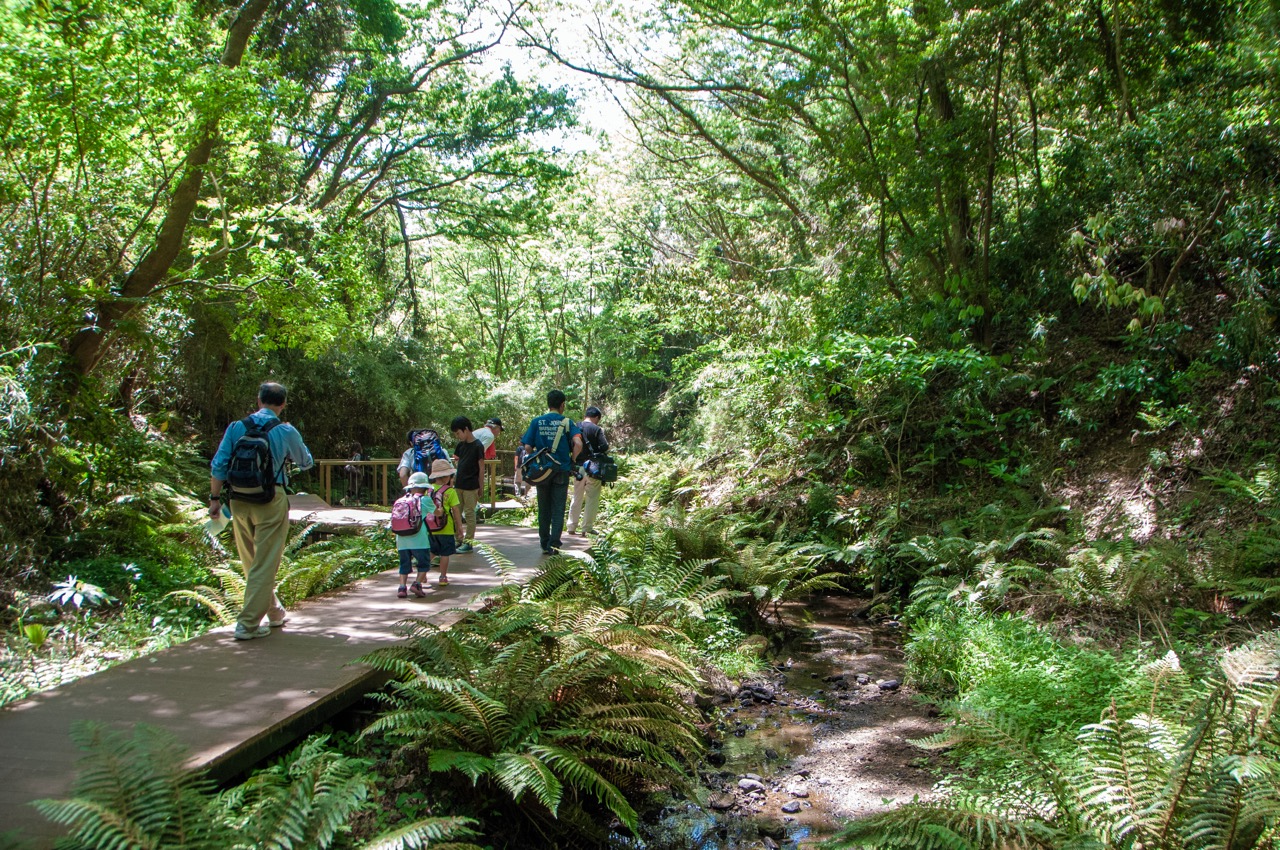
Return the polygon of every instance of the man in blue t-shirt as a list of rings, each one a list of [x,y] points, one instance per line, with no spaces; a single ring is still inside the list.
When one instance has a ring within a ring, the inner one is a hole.
[[[552,555],[563,546],[561,539],[565,518],[568,486],[572,467],[572,458],[582,452],[582,440],[580,427],[564,415],[566,395],[558,389],[547,393],[548,412],[533,419],[520,439],[530,454],[545,447],[555,460],[556,471],[541,483],[535,485],[537,491],[539,536],[543,554]]]

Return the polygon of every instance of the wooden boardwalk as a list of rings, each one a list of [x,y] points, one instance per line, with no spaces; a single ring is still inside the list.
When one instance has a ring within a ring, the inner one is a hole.
[[[347,707],[381,682],[378,673],[352,662],[376,648],[399,640],[393,626],[404,618],[425,618],[441,624],[455,621],[479,593],[512,581],[524,582],[542,558],[535,529],[481,525],[476,536],[511,561],[515,568],[503,578],[479,551],[451,558],[449,587],[431,589],[426,599],[396,599],[397,575],[395,569],[293,608],[285,626],[264,639],[237,642],[224,627],[165,651],[137,659],[0,709],[0,833],[17,828],[38,847],[50,847],[60,830],[28,805],[34,800],[69,795],[79,754],[68,736],[73,722],[90,718],[127,731],[140,722],[171,730],[191,749],[190,767],[207,770],[217,779],[231,778]],[[581,539],[566,538],[567,546],[584,548]]]

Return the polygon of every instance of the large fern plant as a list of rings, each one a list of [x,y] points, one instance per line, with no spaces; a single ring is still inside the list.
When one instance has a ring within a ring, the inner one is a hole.
[[[729,588],[741,592],[751,616],[762,624],[771,617],[778,623],[782,622],[781,607],[783,603],[804,597],[821,590],[839,589],[841,585],[836,574],[821,571],[817,560],[800,549],[781,542],[748,541],[743,543],[733,556],[721,562],[718,569],[727,577]]]
[[[576,601],[518,601],[518,590],[508,589],[483,614],[469,615],[446,632],[429,623],[408,623],[408,643],[376,651],[368,660],[376,667],[393,673],[398,680],[386,698],[389,710],[365,731],[398,744],[407,769],[431,775],[451,775],[471,785],[478,801],[508,800],[502,810],[520,813],[526,825],[544,835],[600,834],[610,815],[634,830],[638,816],[628,797],[643,789],[683,784],[686,766],[700,747],[694,727],[696,715],[687,698],[696,676],[656,632],[630,623],[628,611]]]
[[[1273,632],[1223,656],[1218,672],[1191,703],[1161,696],[1185,691],[1167,684],[1184,676],[1175,655],[1148,667],[1154,690],[1148,710],[1124,716],[1114,705],[1099,722],[1081,729],[1074,752],[1049,754],[1031,736],[994,716],[960,712],[955,729],[922,743],[937,747],[965,743],[1000,747],[1017,756],[1018,774],[1004,778],[1000,787],[956,793],[938,802],[911,805],[850,824],[833,843],[835,847],[985,848],[1086,848],[1164,850],[1243,850],[1280,847],[1280,632]]]
[[[575,557],[559,556],[548,560],[539,574],[529,582],[526,595],[529,600],[560,599],[587,597],[604,606],[627,609],[631,621],[639,625],[661,625],[680,630],[690,620],[703,620],[708,612],[720,609],[739,594],[724,588],[727,577],[715,572],[716,560],[697,560],[681,558],[673,540],[661,534],[651,534],[627,553],[608,537],[598,540],[589,554]]]
[[[38,801],[35,805],[47,818],[71,829],[70,844],[82,850],[253,850],[260,848],[326,850],[345,834],[347,822],[365,802],[369,791],[368,763],[328,751],[325,737],[313,738],[279,764],[258,773],[243,784],[219,794],[209,782],[186,769],[187,752],[170,733],[140,724],[132,736],[109,731],[97,724],[79,724],[72,733],[86,751],[71,799]],[[472,834],[464,818],[432,818],[405,825],[363,845],[364,850],[401,850],[429,847],[439,850],[480,850],[474,845],[455,841]]]
[[[664,596],[673,605],[683,593],[696,602],[701,598],[742,609],[759,624],[771,618],[781,621],[781,604],[823,590],[840,588],[838,577],[819,568],[824,558],[782,541],[766,542],[758,535],[773,530],[754,525],[751,517],[707,511],[689,511],[676,504],[654,513],[653,522],[623,525],[596,549],[604,556],[621,560],[620,570],[632,576],[641,591],[652,594],[655,588],[671,588]],[[673,579],[678,576],[685,583],[677,590]],[[699,582],[693,570],[700,571],[706,580]]]

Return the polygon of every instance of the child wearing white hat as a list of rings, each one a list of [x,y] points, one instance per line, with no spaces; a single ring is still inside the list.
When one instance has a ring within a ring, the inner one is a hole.
[[[448,585],[448,568],[450,556],[456,553],[463,540],[463,529],[460,498],[453,484],[454,477],[457,471],[448,460],[438,459],[433,462],[429,477],[433,490],[431,501],[442,506],[447,519],[442,527],[429,534],[430,553],[438,558],[439,575],[436,586],[443,587]]]
[[[409,476],[404,489],[406,495],[397,500],[392,512],[392,529],[397,530],[396,517],[398,512],[416,513],[416,528],[411,523],[406,530],[397,531],[396,541],[399,560],[400,584],[397,593],[397,598],[407,598],[410,592],[417,598],[425,597],[424,585],[426,581],[431,558],[430,545],[430,536],[426,523],[422,521],[423,509],[423,496],[431,487],[428,475],[423,472],[414,472]],[[415,560],[417,565],[417,580],[411,585],[406,584],[413,569]],[[434,511],[434,505],[428,500],[427,505]]]

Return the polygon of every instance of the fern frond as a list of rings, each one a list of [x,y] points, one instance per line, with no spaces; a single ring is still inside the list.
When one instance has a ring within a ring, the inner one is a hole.
[[[196,848],[216,847],[219,833],[216,822],[209,815],[207,782],[183,769],[186,751],[169,732],[140,724],[130,738],[95,723],[80,723],[73,726],[72,737],[85,750],[71,800],[36,802],[36,808],[62,825],[72,826],[75,839],[91,847],[129,848],[173,845]]]
[[[494,778],[518,803],[527,791],[531,791],[539,802],[555,815],[558,811],[563,795],[563,785],[546,763],[531,754],[507,752],[499,754],[494,761]]]
[[[457,750],[432,749],[428,759],[428,768],[433,772],[445,772],[456,770],[467,776],[474,786],[481,777],[493,771],[495,766],[494,759],[471,751]]]
[[[1068,836],[1044,821],[1026,822],[1021,812],[1009,813],[998,802],[982,796],[955,796],[944,803],[913,803],[892,811],[854,821],[835,836],[831,843],[834,848],[875,847],[902,847],[917,850],[1014,850],[1018,848],[1060,848]]]
[[[515,568],[513,562],[501,553],[497,548],[485,543],[477,542],[475,545],[480,554],[499,576],[505,578],[511,575]]]
[[[1063,775],[1061,767],[1052,761],[1037,744],[1031,732],[1013,721],[994,712],[975,710],[955,702],[946,704],[946,710],[958,719],[953,727],[935,735],[910,742],[925,749],[938,749],[965,744],[972,744],[999,749],[1014,756],[1020,765],[1046,794],[1052,799],[1054,807],[1063,811],[1077,811],[1081,805],[1078,791]]]
[[[1083,729],[1078,738],[1085,757],[1088,772],[1082,792],[1084,803],[1083,816],[1101,834],[1128,840],[1130,836],[1145,843],[1156,840],[1156,846],[1170,819],[1173,802],[1166,785],[1174,773],[1182,742],[1179,736],[1160,719],[1147,715],[1140,715],[1123,722],[1113,715]]]
[[[472,837],[477,834],[470,827],[476,823],[473,819],[462,817],[437,817],[420,820],[388,832],[383,833],[361,846],[360,850],[417,850],[429,846],[434,850],[483,850],[479,845],[457,842],[453,839]]]
[[[113,850],[147,850],[153,846],[149,832],[108,805],[82,799],[52,800],[37,800],[33,805],[43,815],[56,824],[73,827],[77,839],[83,846]]]
[[[638,825],[638,815],[615,785],[611,783],[569,750],[547,745],[535,745],[530,748],[529,753],[549,766],[569,785],[589,793],[634,832]]]
[[[1233,687],[1238,688],[1251,683],[1275,681],[1280,675],[1280,632],[1273,631],[1256,639],[1249,643],[1224,654],[1221,661],[1221,667],[1228,683]]]

